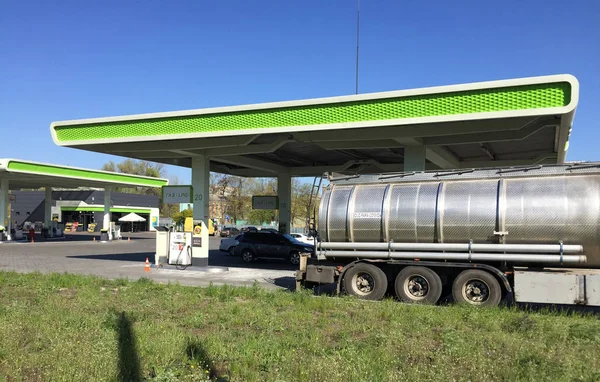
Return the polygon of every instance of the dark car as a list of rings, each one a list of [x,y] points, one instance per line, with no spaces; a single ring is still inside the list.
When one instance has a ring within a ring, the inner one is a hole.
[[[241,232],[256,232],[258,231],[256,227],[250,226],[246,227],[242,227]]]
[[[286,234],[263,233],[257,232],[247,232],[240,239],[234,254],[241,257],[244,262],[251,262],[258,258],[281,258],[289,260],[292,264],[297,265],[300,261],[300,253],[312,253],[314,247],[303,243],[296,240],[292,237]]]
[[[223,227],[220,234],[221,237],[227,237],[234,236],[240,233],[239,229],[238,229],[234,227]]]

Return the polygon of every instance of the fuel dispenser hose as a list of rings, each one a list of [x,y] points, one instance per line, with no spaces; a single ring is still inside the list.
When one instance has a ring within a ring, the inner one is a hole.
[[[182,256],[183,250],[184,249],[182,249],[179,254],[175,265],[177,270],[183,270],[187,269],[188,266],[189,268],[189,264],[185,265],[180,264],[181,254]],[[191,253],[191,248],[188,244],[186,247],[187,248],[186,251],[188,255],[189,263],[191,263],[192,254]]]

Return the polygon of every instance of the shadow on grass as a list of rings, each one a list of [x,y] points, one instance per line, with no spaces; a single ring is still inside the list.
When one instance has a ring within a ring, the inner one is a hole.
[[[115,328],[117,331],[119,351],[118,368],[118,381],[129,381],[136,382],[142,380],[140,370],[139,358],[136,347],[136,342],[131,323],[125,312],[122,312],[117,315]]]
[[[313,294],[319,296],[337,296],[337,283],[326,284],[304,283],[303,289],[308,289],[312,290]],[[272,284],[286,289],[291,292],[294,292],[296,289],[296,281],[295,277],[280,277],[269,281],[272,283]]]
[[[186,349],[186,354],[189,360],[195,362],[201,367],[208,371],[208,375],[212,381],[229,381],[229,377],[227,368],[225,364],[217,364],[210,359],[205,348],[199,341],[189,340]]]
[[[294,277],[278,277],[278,278],[266,280],[272,284],[286,289],[290,291],[295,291],[296,281]]]
[[[578,305],[568,305],[556,304],[556,305],[537,303],[527,303],[517,302],[512,305],[516,306],[519,310],[532,312],[547,313],[558,313],[570,316],[594,315],[600,319],[600,307],[596,306]]]
[[[330,297],[338,296],[337,289],[337,285],[336,283],[332,283],[330,284],[320,284],[308,285],[305,287],[312,289],[314,295],[321,296],[332,296]]]

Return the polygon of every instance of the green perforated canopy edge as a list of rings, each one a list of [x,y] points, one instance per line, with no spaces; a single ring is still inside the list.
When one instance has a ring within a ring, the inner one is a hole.
[[[543,108],[560,107],[568,105],[571,97],[571,85],[566,82],[549,83],[444,93],[327,104],[295,106],[282,108],[243,111],[163,118],[59,126],[55,126],[56,138],[60,142],[159,136],[174,134],[199,133],[265,128],[358,122],[462,114]]]
[[[84,212],[103,212],[105,208],[101,207],[87,207],[61,207],[61,211],[65,211],[67,212],[71,211]],[[115,213],[129,213],[146,214],[150,214],[152,210],[144,209],[120,208],[110,208],[110,212]]]
[[[94,181],[117,183],[151,187],[160,187],[166,185],[168,181],[161,179],[151,179],[119,174],[114,174],[102,172],[54,166],[16,161],[10,161],[8,165],[8,171],[22,171],[41,175],[65,177],[71,177],[87,179]]]

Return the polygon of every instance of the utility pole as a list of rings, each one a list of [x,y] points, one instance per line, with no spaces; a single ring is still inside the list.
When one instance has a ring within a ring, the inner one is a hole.
[[[358,94],[359,78],[359,43],[360,21],[360,0],[357,0],[357,22],[356,43],[356,70],[355,74],[356,78],[355,77],[356,85],[355,90],[356,94]]]

